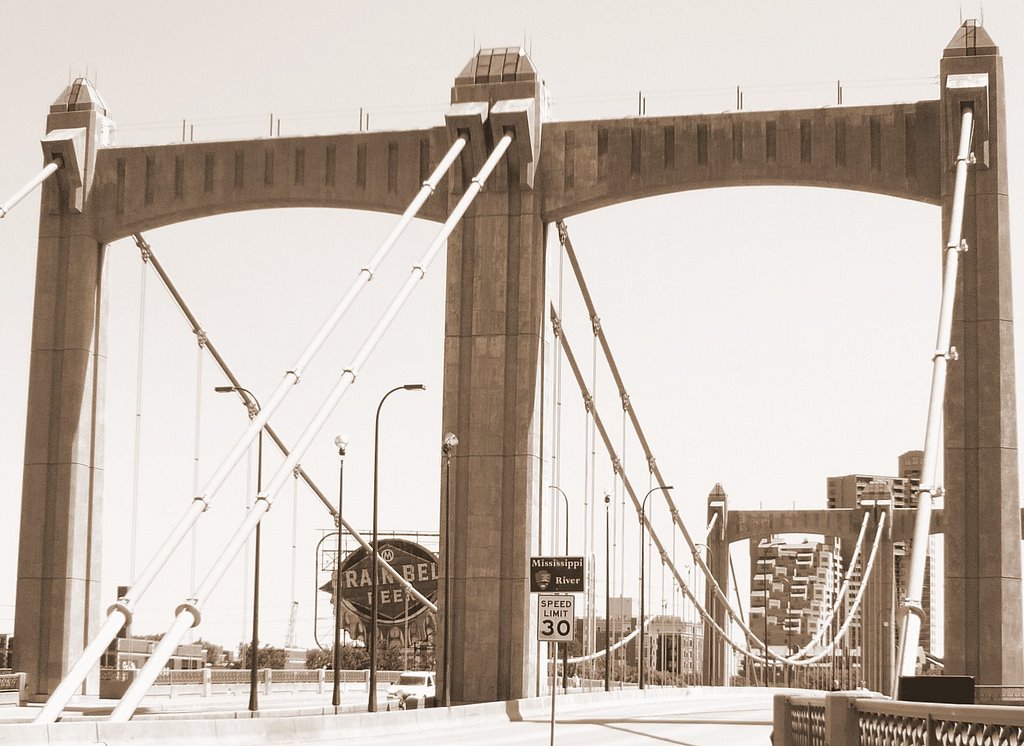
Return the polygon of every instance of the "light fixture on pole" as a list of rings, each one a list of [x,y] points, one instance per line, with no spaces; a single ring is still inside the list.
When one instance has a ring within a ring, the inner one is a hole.
[[[450,608],[450,587],[451,579],[450,568],[453,555],[450,546],[451,484],[451,460],[452,452],[459,443],[459,438],[454,434],[448,431],[442,441],[442,450],[445,460],[445,488],[443,542],[444,552],[443,556],[444,568],[443,578],[444,582],[444,593],[443,597],[444,611],[442,627],[442,647],[443,651],[442,672],[443,687],[442,692],[442,705],[450,708],[450,663],[449,644]]]
[[[605,692],[610,691],[611,654],[610,649],[610,545],[610,507],[611,497],[607,492],[604,497],[606,511],[606,571],[605,575],[606,585],[606,613],[604,637],[605,649]]]
[[[565,557],[569,555],[569,501],[565,492],[559,487],[551,484],[548,488],[559,491],[565,503],[565,524],[564,553]],[[567,694],[568,688],[568,673],[567,673],[569,645],[565,643],[562,647],[562,677],[563,689]],[[575,625],[575,618],[572,623]],[[557,664],[556,669],[555,673],[557,673]]]
[[[376,712],[376,677],[377,643],[378,590],[378,576],[379,572],[378,561],[378,476],[379,454],[379,430],[380,414],[384,403],[390,395],[401,390],[422,391],[427,388],[422,384],[407,384],[389,390],[381,399],[377,409],[375,423],[374,448],[373,499],[371,577],[371,608],[370,631],[368,641],[370,656],[368,712]]]
[[[341,615],[341,594],[342,529],[343,487],[344,462],[348,441],[346,435],[340,435],[335,438],[334,442],[338,449],[339,457],[339,482],[337,528],[338,534],[334,573],[334,602],[335,606],[333,658],[333,682],[332,705],[336,707],[340,706],[341,701],[340,690],[340,663],[341,653],[340,649]]]
[[[250,683],[249,710],[254,712],[258,710],[258,650],[260,570],[261,522],[256,525],[255,536],[253,598],[253,618],[252,637],[250,645]],[[251,420],[260,411],[261,407],[256,396],[245,387],[230,385],[214,387],[215,392],[220,393],[236,392],[241,394]],[[257,495],[262,491],[262,469],[263,429],[261,429],[258,436]]]
[[[649,490],[643,499],[639,516],[640,530],[640,603],[639,626],[638,671],[638,689],[645,689],[644,679],[645,657],[644,653],[645,631],[645,583],[644,548],[646,509],[647,499],[655,492],[662,488],[666,491],[673,489],[672,484],[663,488],[655,487]]]

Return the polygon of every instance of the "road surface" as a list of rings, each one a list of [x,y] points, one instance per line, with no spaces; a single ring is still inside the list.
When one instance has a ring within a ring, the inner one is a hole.
[[[567,712],[556,717],[555,744],[586,746],[632,744],[654,746],[662,743],[683,746],[768,746],[772,711],[772,690],[726,690],[717,692],[680,693],[679,697],[657,701],[614,702]],[[456,723],[417,732],[341,739],[343,744],[416,744],[420,746],[452,746],[458,744],[483,744],[487,746],[541,744],[549,744],[550,720],[532,714],[521,719],[504,722]]]

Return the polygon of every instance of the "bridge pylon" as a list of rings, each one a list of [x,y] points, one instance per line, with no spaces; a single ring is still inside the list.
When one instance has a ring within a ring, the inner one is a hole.
[[[716,484],[707,497],[707,525],[712,525],[706,539],[708,553],[707,564],[720,588],[728,595],[729,587],[728,497],[721,484]],[[726,641],[705,620],[704,624],[702,672],[704,686],[727,686],[729,652]],[[705,608],[721,629],[726,629],[727,610],[711,587],[707,586],[705,590]]]
[[[979,685],[1010,685],[1024,681],[1020,536],[1018,532],[1019,497],[1012,298],[1010,279],[1010,244],[1003,64],[999,50],[984,28],[970,20],[961,26],[944,50],[940,64],[941,110],[940,114],[942,225],[948,226],[952,208],[956,153],[961,107],[971,105],[975,116],[973,146],[976,163],[969,171],[962,234],[967,246],[958,277],[952,337],[960,358],[949,366],[944,413],[945,468],[945,673],[974,675]],[[932,483],[933,475],[922,475],[922,483]]]

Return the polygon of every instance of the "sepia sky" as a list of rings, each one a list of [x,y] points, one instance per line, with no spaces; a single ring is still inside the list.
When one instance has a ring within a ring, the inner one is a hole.
[[[452,81],[478,47],[526,45],[548,89],[554,119],[635,116],[640,93],[648,116],[733,110],[740,85],[746,110],[835,105],[836,80],[843,81],[845,105],[937,98],[938,58],[961,18],[978,16],[979,3],[936,0],[841,2],[522,2],[491,5],[463,2],[296,2],[265,7],[247,2],[65,3],[0,1],[0,67],[6,75],[0,134],[0,199],[6,199],[41,166],[39,142],[48,108],[72,77],[88,74],[104,98],[123,145],[182,141],[182,129],[196,140],[268,136],[272,116],[283,135],[357,131],[361,109],[373,131],[442,125]],[[735,508],[824,506],[826,476],[859,472],[893,475],[899,453],[922,447],[938,302],[942,228],[937,207],[862,193],[756,186],[667,195],[578,215],[567,223],[636,411],[692,532],[701,533],[706,495],[720,481]],[[242,383],[266,398],[394,223],[394,216],[346,211],[286,209],[219,216],[152,231],[146,237]],[[383,392],[404,383],[425,383],[428,391],[399,393],[389,400],[381,425],[381,526],[389,530],[437,531],[444,287],[442,254],[302,463],[331,498],[337,490],[336,433],[351,437],[345,476],[345,516],[360,529],[370,524],[374,411]],[[195,337],[151,274],[144,331],[137,567],[142,566],[193,497],[197,370]],[[0,413],[0,632],[12,631],[39,192],[0,222]],[[103,594],[110,602],[129,577],[140,288],[139,251],[126,239],[110,246],[110,360],[107,386]],[[272,423],[292,443],[436,233],[436,224],[415,222]],[[1005,59],[1013,246],[1023,246],[1024,10],[1013,0],[988,0],[984,23]],[[263,639],[283,643],[291,598],[293,491],[289,484],[264,522]],[[225,382],[208,359],[202,370],[199,481],[209,476],[247,423],[238,400],[212,391]],[[301,486],[297,492],[297,643],[313,646],[314,546],[331,521],[314,496]],[[561,485],[571,500],[570,549],[581,553],[584,466],[583,407],[568,373],[563,380]],[[247,486],[244,460],[199,523],[195,573],[199,579],[244,513]],[[238,559],[206,609],[200,636],[233,647],[245,631],[246,575]],[[186,545],[138,608],[136,632],[160,632],[190,590],[191,554]],[[583,304],[567,267],[562,300],[567,330],[589,377],[592,344]],[[629,508],[613,592],[636,596],[636,518]],[[620,440],[622,412],[606,368],[600,367],[596,398],[611,432]],[[624,458],[634,484],[648,485],[643,456],[635,440],[627,439]],[[608,459],[598,452],[597,491],[617,491]],[[1014,294],[1024,298],[1024,261],[1014,265]],[[667,510],[655,500],[654,518],[667,540]],[[267,448],[265,476],[280,462]],[[659,572],[653,604],[661,604]]]

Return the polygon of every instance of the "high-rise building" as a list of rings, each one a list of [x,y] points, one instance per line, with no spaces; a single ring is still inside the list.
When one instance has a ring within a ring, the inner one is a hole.
[[[834,541],[814,541],[788,542],[775,537],[760,540],[751,557],[752,567],[750,601],[750,626],[754,633],[766,640],[769,647],[791,652],[806,646],[819,631],[820,625],[833,605],[840,572],[838,555]]]
[[[827,502],[829,508],[849,508],[862,507],[862,501],[876,499],[878,486],[883,482],[891,491],[894,508],[915,508],[922,475],[923,451],[913,449],[898,456],[898,476],[885,476],[857,474],[827,478]],[[905,541],[897,541],[893,543],[892,581],[895,587],[895,602],[897,606],[905,594],[906,586],[906,573],[909,568],[908,547]],[[935,565],[932,560],[933,547],[929,542],[922,606],[927,612],[931,607],[932,572]],[[922,622],[921,638],[925,651],[931,651],[934,636],[929,612]],[[854,548],[845,546],[841,547],[844,567]],[[849,598],[853,598],[859,585],[859,579],[857,583],[851,582]],[[868,546],[862,550],[862,568],[867,555]],[[857,639],[861,637],[859,630],[854,634]]]

